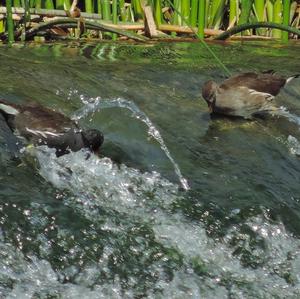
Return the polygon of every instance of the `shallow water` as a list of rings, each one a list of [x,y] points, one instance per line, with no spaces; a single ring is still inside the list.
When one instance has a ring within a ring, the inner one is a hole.
[[[35,46],[29,44],[11,48],[0,46],[0,97],[20,103],[33,100],[79,120],[82,126],[101,129],[106,137],[101,159],[91,156],[88,160],[84,151],[57,158],[52,151],[44,147],[29,150],[21,155],[21,160],[12,159],[2,137],[0,143],[0,297],[11,298],[300,298],[300,191],[299,186],[300,158],[300,136],[298,116],[300,116],[300,79],[295,79],[277,97],[278,105],[286,108],[290,113],[288,117],[270,117],[253,121],[210,117],[205,103],[200,97],[202,83],[211,77],[219,81],[224,77],[218,66],[198,44],[165,44],[145,47],[138,45],[92,45],[64,44],[54,47],[49,45]],[[276,69],[287,76],[299,71],[300,62],[290,59],[300,47],[237,43],[211,46],[233,73],[238,71]],[[184,178],[190,188],[184,191]]]

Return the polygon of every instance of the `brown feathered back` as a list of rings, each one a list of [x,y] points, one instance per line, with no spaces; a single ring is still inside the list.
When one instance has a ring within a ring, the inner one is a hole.
[[[258,73],[260,74],[250,72],[239,74],[228,79],[223,82],[219,87],[224,89],[233,88],[243,86],[253,90],[260,92],[268,93],[275,96],[279,93],[281,88],[285,85],[286,79],[278,75],[270,73]]]

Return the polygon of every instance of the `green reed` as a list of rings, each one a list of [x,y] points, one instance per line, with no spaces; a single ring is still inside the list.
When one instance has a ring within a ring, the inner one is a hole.
[[[224,0],[213,0],[215,1],[211,1],[210,19],[209,26],[214,28],[217,29],[219,28],[222,22],[225,11],[225,9],[224,11],[226,1]]]
[[[162,22],[162,12],[161,1],[159,0],[155,0],[154,3],[154,14],[156,22],[157,25],[159,26]]]
[[[254,0],[254,8],[257,21],[261,22],[265,20],[265,1],[261,0]],[[265,35],[266,30],[264,29],[260,29],[256,32],[260,35]]]
[[[7,17],[7,21],[8,39],[9,43],[13,43],[14,41],[14,24],[12,16],[12,0],[6,0]]]
[[[238,17],[237,13],[238,9],[238,2],[240,1],[234,0],[230,0],[229,3],[229,25],[233,26],[236,22],[237,24]]]
[[[190,10],[191,9],[190,5],[190,3],[191,5],[190,0],[183,0],[181,4],[181,15],[184,20],[184,22],[189,22]]]
[[[112,0],[112,15],[113,23],[116,24],[117,24],[118,18],[118,5],[117,0]],[[113,33],[112,35],[112,39],[115,40],[117,39],[117,34]]]
[[[191,0],[191,7],[190,16],[190,20],[189,22],[192,27],[196,27],[197,22],[198,10],[198,0]]]
[[[138,20],[143,19],[143,13],[141,4],[140,0],[132,0],[131,3],[133,8],[134,16],[135,14],[135,19]],[[160,2],[159,0],[155,2]]]
[[[162,24],[170,24],[184,26],[188,25],[194,28],[197,27],[199,35],[204,38],[204,28],[219,29],[225,30],[230,27],[256,21],[273,22],[287,25],[291,23],[291,26],[298,26],[300,18],[297,14],[297,2],[288,0],[130,0],[79,0],[78,6],[86,12],[91,13],[98,13],[103,20],[111,21],[112,23],[141,21],[144,19],[143,10],[143,5],[151,5],[155,22],[158,27]],[[25,2],[30,7],[52,9],[69,9],[72,0],[11,0],[16,7],[25,7]],[[282,33],[277,29],[273,29],[272,36],[278,38],[282,37],[285,42],[288,38],[288,33]],[[269,30],[263,29],[256,29],[255,33],[258,35],[266,35]],[[104,35],[111,38],[111,35]]]
[[[85,11],[88,13],[94,13],[94,1],[92,0],[85,0]]]
[[[275,0],[273,6],[273,22],[276,23],[282,23],[282,1],[280,0]],[[272,33],[272,36],[276,38],[280,38],[281,36],[281,31],[277,29],[274,29]]]
[[[199,15],[198,22],[198,36],[200,39],[204,39],[204,35],[205,19],[205,14],[206,8],[205,10],[206,1],[204,0],[199,0],[199,10],[198,17]]]
[[[285,25],[289,25],[290,15],[290,0],[283,0],[283,24]],[[288,32],[282,32],[282,41],[287,42],[288,40]]]
[[[46,9],[54,9],[54,4],[52,0],[42,0],[42,7],[44,7]]]
[[[59,9],[64,9],[64,0],[56,0],[56,7],[54,8]]]

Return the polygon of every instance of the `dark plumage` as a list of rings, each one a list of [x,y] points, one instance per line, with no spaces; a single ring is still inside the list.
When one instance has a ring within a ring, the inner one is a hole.
[[[4,116],[10,129],[19,136],[23,137],[28,141],[36,145],[46,145],[51,148],[56,148],[56,153],[58,157],[71,151],[77,151],[83,148],[88,148],[95,152],[97,152],[102,144],[104,139],[103,135],[100,131],[93,129],[84,130],[79,128],[75,122],[62,114],[36,104],[20,105],[10,103],[4,100],[0,100],[0,111]]]
[[[273,102],[274,97],[278,94],[283,86],[288,82],[299,75],[294,76],[287,79],[272,72],[260,73],[249,72],[247,73],[242,73],[231,77],[227,79],[219,85],[213,81],[209,81],[205,83],[202,89],[202,95],[208,105],[210,112],[233,116],[238,116],[246,118],[252,118],[253,115],[275,111],[277,109]]]

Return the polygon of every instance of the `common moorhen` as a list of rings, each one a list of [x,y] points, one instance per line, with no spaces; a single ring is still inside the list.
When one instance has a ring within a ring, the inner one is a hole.
[[[76,123],[64,115],[60,113],[36,104],[19,105],[8,102],[0,98],[0,112],[4,116],[9,127],[17,136],[24,137],[26,140],[35,145],[46,145],[51,148],[55,148],[57,157],[73,151],[77,151],[83,148],[88,148],[94,152],[98,151],[104,140],[103,134],[99,130],[93,129],[89,129],[85,130],[80,128]]]
[[[250,72],[238,74],[227,79],[219,85],[213,81],[209,81],[205,83],[202,89],[202,95],[208,105],[210,112],[226,115],[243,117],[249,119],[258,114],[262,114],[278,110],[278,108],[274,105],[273,100],[284,85],[294,78],[299,77],[299,75],[292,76],[287,79],[270,71],[269,72],[261,73]]]

